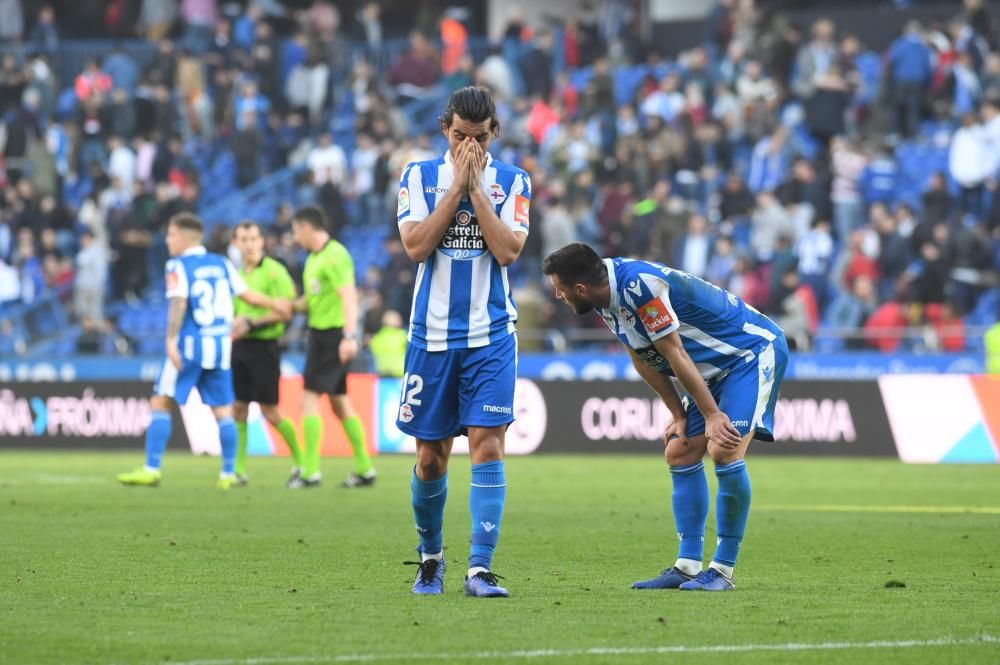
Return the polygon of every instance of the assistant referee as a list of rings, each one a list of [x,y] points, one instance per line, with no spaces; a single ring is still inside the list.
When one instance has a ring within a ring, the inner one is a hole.
[[[283,318],[268,310],[255,307],[237,298],[234,305],[232,368],[235,395],[234,414],[237,430],[237,454],[235,470],[238,485],[245,485],[248,481],[246,469],[248,439],[247,422],[249,402],[257,402],[263,415],[281,435],[287,444],[294,463],[288,486],[292,487],[301,473],[302,455],[294,425],[290,419],[282,417],[278,409],[280,373],[280,352],[278,341],[284,333],[290,316]],[[234,239],[242,257],[241,276],[250,289],[278,300],[294,300],[296,294],[294,282],[283,264],[264,255],[264,242],[261,227],[253,221],[243,221],[235,227]]]
[[[342,484],[349,488],[372,486],[375,481],[375,472],[367,451],[363,426],[347,395],[347,366],[359,351],[358,304],[353,260],[345,246],[329,236],[325,216],[319,208],[311,206],[296,211],[292,219],[294,240],[309,252],[303,275],[303,295],[295,302],[295,310],[308,313],[308,336],[302,409],[305,450],[302,476],[296,484],[300,487],[314,487],[320,483],[320,443],[322,439],[322,419],[318,413],[321,395],[327,395],[333,411],[342,425],[353,452],[354,470]]]

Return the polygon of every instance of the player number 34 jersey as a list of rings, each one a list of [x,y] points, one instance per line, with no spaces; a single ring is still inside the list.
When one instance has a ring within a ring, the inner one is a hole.
[[[674,331],[679,334],[684,348],[707,383],[719,380],[738,367],[755,361],[760,352],[783,333],[775,323],[733,294],[692,275],[657,263],[621,258],[605,259],[611,292],[610,307],[598,310],[611,331],[644,362],[662,373],[673,375],[673,370],[652,343]]]
[[[246,291],[245,283],[229,260],[216,254],[206,252],[205,247],[196,247],[166,262],[166,294],[168,298],[186,298],[188,303],[178,342],[179,351],[185,364],[196,364],[205,369],[229,369],[232,343],[231,334],[234,307],[233,298]]]

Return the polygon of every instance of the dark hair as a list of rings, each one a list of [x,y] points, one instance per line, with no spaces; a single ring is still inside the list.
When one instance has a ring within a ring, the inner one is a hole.
[[[490,128],[495,136],[499,135],[500,125],[493,97],[490,91],[484,87],[466,86],[453,92],[443,113],[437,118],[443,131],[450,128],[456,116],[472,123],[479,123],[490,119]]]
[[[204,226],[199,217],[189,212],[181,212],[171,217],[167,225],[174,225],[179,229],[203,235],[204,233]]]
[[[542,273],[547,276],[556,275],[560,281],[566,284],[576,284],[580,283],[592,286],[602,285],[608,281],[606,269],[600,256],[589,246],[583,243],[572,243],[552,253],[543,260]]]
[[[302,223],[307,224],[318,230],[328,230],[326,217],[321,209],[315,206],[306,206],[295,211],[292,217],[292,223]]]
[[[263,237],[263,230],[261,226],[256,222],[252,220],[243,220],[237,224],[234,228],[234,236],[236,231],[243,229],[249,230],[250,229],[256,229]]]

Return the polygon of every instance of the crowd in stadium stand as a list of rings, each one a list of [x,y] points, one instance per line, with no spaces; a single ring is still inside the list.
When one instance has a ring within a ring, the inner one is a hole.
[[[752,0],[722,0],[711,14],[705,44],[670,58],[644,39],[630,1],[604,0],[593,25],[571,20],[558,25],[509,24],[501,41],[474,53],[463,10],[450,10],[411,34],[408,48],[382,67],[369,58],[387,43],[377,2],[362,3],[355,16],[342,16],[332,3],[320,0],[294,13],[273,1],[253,0],[237,15],[223,15],[216,0],[146,0],[130,15],[132,3],[110,2],[103,18],[109,35],[147,37],[157,50],[143,62],[120,47],[87,64],[74,81],[57,81],[50,58],[66,35],[51,6],[26,16],[17,0],[0,1],[0,37],[7,46],[0,61],[4,178],[0,203],[0,312],[58,292],[87,339],[115,329],[108,303],[155,301],[166,253],[160,235],[169,216],[223,196],[216,164],[228,163],[233,190],[290,165],[303,169],[301,187],[266,224],[268,252],[300,273],[302,257],[292,243],[288,219],[295,204],[322,205],[336,230],[385,239],[378,256],[359,276],[373,328],[386,308],[408,314],[414,270],[393,233],[398,176],[406,163],[444,151],[431,116],[449,90],[475,82],[494,90],[503,128],[492,152],[529,170],[533,181],[532,235],[512,273],[522,307],[522,327],[568,331],[601,323],[576,319],[552,303],[538,269],[543,256],[569,242],[586,241],[605,253],[657,260],[710,280],[775,318],[798,349],[815,348],[818,332],[829,331],[830,348],[966,348],[967,332],[998,319],[996,277],[1000,262],[1000,59],[995,18],[983,0],[967,0],[934,24],[908,23],[888,49],[877,54],[826,19],[805,26],[756,8]],[[228,251],[225,227],[214,228],[214,248]],[[901,338],[894,332],[909,325],[929,333]]]

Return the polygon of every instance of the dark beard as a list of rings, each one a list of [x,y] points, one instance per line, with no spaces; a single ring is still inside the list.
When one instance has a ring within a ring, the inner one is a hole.
[[[594,310],[593,304],[589,303],[580,303],[578,304],[574,303],[573,308],[576,315],[584,315],[589,313]]]

